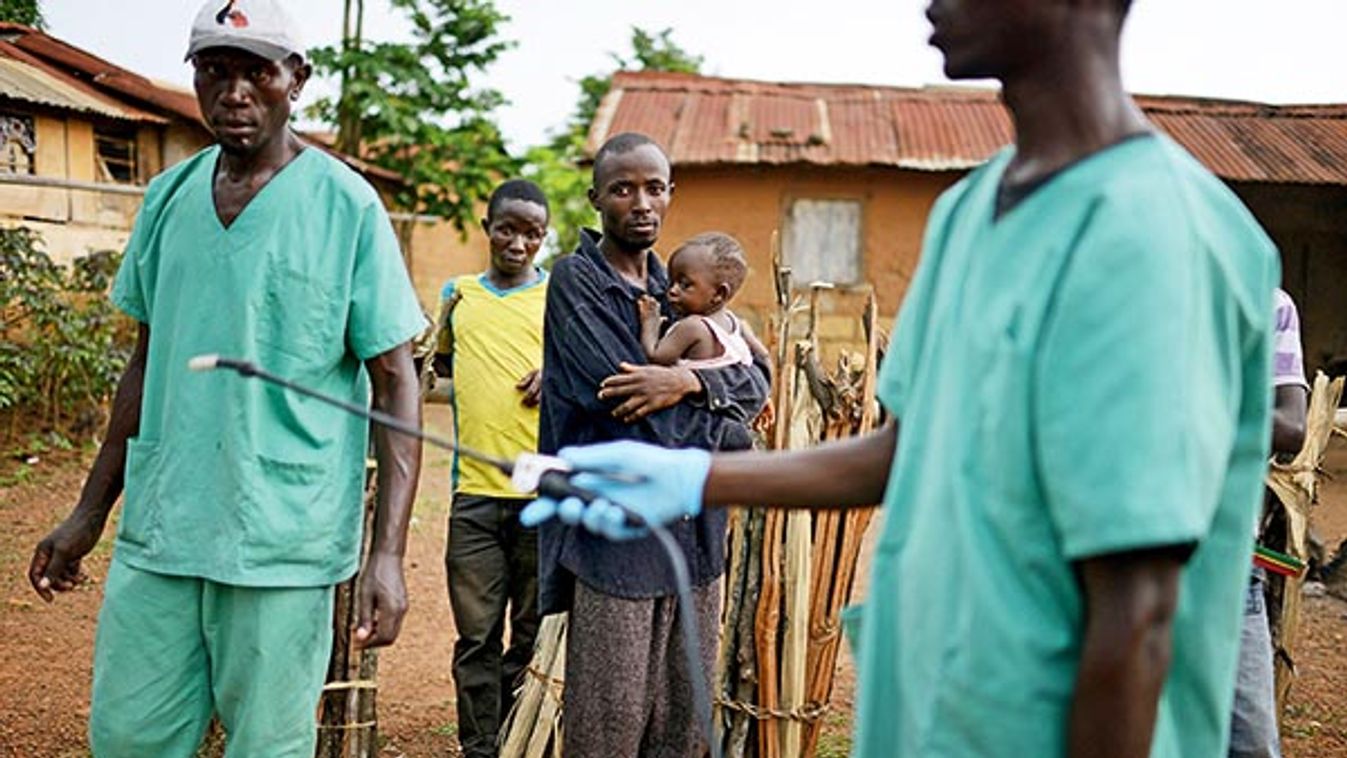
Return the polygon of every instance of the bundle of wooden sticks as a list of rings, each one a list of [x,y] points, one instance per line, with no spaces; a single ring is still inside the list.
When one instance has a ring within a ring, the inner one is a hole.
[[[862,540],[874,508],[843,510],[736,510],[732,517],[717,690],[718,722],[725,757],[789,758],[813,755],[829,708],[841,636],[841,613],[851,596]],[[807,306],[795,295],[790,273],[777,256],[775,265],[778,306],[773,337],[777,355],[772,418],[763,432],[771,449],[795,449],[869,432],[880,421],[875,393],[882,342],[874,293],[868,294],[863,317],[865,353],[842,350],[833,373],[822,369],[819,329],[822,302],[832,288],[824,283],[810,286]],[[797,312],[808,311],[806,334],[798,340],[791,333]]]

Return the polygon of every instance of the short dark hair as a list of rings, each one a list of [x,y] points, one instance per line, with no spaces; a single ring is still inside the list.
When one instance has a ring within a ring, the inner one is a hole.
[[[720,281],[730,285],[730,298],[739,290],[746,278],[748,271],[746,254],[740,242],[730,234],[714,231],[699,234],[685,241],[679,248],[699,247],[707,250],[710,255],[713,269]]]
[[[653,146],[663,154],[663,149],[651,138],[643,134],[635,132],[622,132],[605,141],[595,155],[592,168],[592,183],[597,187],[597,181],[602,164],[610,157],[627,153],[647,145]]]
[[[541,206],[550,219],[550,208],[545,193],[536,183],[525,179],[512,179],[504,182],[495,188],[488,201],[486,213],[488,221],[493,219],[501,204],[510,200],[517,200],[536,204]]]

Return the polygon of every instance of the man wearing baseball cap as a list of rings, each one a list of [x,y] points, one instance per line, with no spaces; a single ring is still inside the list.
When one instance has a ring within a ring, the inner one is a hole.
[[[425,326],[386,211],[372,187],[338,161],[305,145],[288,127],[291,110],[310,74],[294,24],[276,0],[210,0],[193,23],[188,50],[200,112],[219,142],[160,175],[149,185],[112,292],[113,302],[139,322],[138,342],[115,396],[108,432],[72,514],[36,547],[29,573],[34,588],[46,601],[80,582],[80,560],[96,545],[118,495],[125,496],[98,624],[90,728],[91,747],[98,758],[191,758],[214,712],[226,728],[229,756],[309,757],[314,751],[316,710],[331,647],[333,586],[362,570],[357,641],[374,647],[395,640],[407,605],[401,562],[419,467],[419,441],[376,430],[379,487],[369,558],[360,568],[363,474],[369,433],[363,420],[228,374],[188,374],[188,359],[200,353],[219,353],[249,359],[308,386],[419,424],[418,386],[408,342]]]
[[[192,26],[186,60],[190,60],[199,53],[210,48],[230,48],[246,51],[266,60],[279,61],[295,56],[303,61],[304,51],[295,24],[280,2],[261,0],[217,0],[202,7]]]

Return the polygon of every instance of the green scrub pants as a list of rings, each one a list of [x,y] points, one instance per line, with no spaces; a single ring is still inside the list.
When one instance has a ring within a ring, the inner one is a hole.
[[[249,588],[141,571],[114,559],[108,574],[96,638],[90,729],[91,747],[96,758],[192,758],[214,711],[227,731],[227,758],[312,758],[316,737],[316,710],[330,654],[334,588]]]

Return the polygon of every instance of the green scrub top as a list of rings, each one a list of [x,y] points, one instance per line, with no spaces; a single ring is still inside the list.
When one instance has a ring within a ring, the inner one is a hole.
[[[1183,570],[1171,668],[1162,693],[1151,756],[1223,756],[1229,727],[1240,616],[1269,441],[1271,312],[1278,265],[1274,247],[1233,194],[1179,147],[1161,136],[1125,140],[1066,169],[997,220],[994,216],[997,185],[1012,154],[1004,152],[941,197],[930,218],[920,268],[906,297],[879,381],[881,402],[900,422],[898,446],[885,498],[886,518],[861,625],[856,755],[870,757],[1063,756],[1082,639],[1083,597],[1071,564],[1095,556],[1142,548],[1194,544],[1195,550]]]
[[[345,412],[229,371],[193,373],[186,367],[191,356],[212,353],[249,360],[278,374],[356,404],[368,404],[371,388],[362,362],[410,340],[426,326],[392,228],[378,195],[360,176],[316,148],[306,148],[260,190],[228,228],[220,224],[211,191],[220,148],[212,146],[157,177],[149,186],[112,291],[113,301],[130,316],[151,327],[139,431],[128,443],[123,510],[116,541],[116,556],[138,569],[244,586],[322,586],[352,576],[358,561],[367,423]]]

